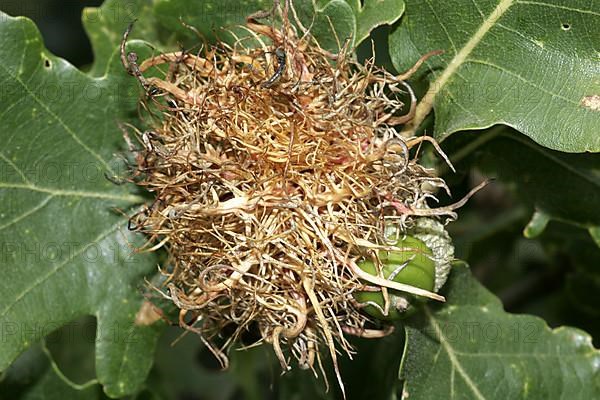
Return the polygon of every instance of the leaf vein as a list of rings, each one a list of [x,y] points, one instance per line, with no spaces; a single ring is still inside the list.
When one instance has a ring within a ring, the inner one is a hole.
[[[23,97],[15,102],[7,106],[7,107],[0,115],[0,120],[11,110],[23,100],[25,99]]]
[[[498,23],[495,25],[505,30],[515,34],[519,36],[521,38],[535,45],[539,48],[540,46],[537,42],[530,37],[528,37],[522,33],[517,30],[507,26],[501,23]]]
[[[450,90],[446,90],[446,93],[452,102],[462,110],[466,113],[471,115],[477,122],[481,121],[480,117],[474,112],[469,109],[468,109],[461,104],[459,103],[458,99],[454,96]]]
[[[45,207],[52,198],[54,198],[54,195],[49,195],[43,199],[40,203],[17,216],[3,225],[0,225],[0,231],[5,229],[17,223],[26,218]]]
[[[482,18],[482,21],[485,21],[485,16],[483,12],[481,10],[476,0],[471,0],[471,1],[474,5],[478,12]]]
[[[539,353],[483,353],[479,352],[475,353],[471,353],[455,351],[455,354],[459,355],[462,357],[469,357],[476,358],[480,357],[484,358],[495,357],[508,358],[512,357],[525,358],[558,358],[562,359],[571,358],[577,359],[581,358],[581,354],[577,353],[573,354],[561,354]]]
[[[17,76],[12,76],[13,79],[20,84],[27,93],[54,119],[58,122],[61,127],[72,137],[74,141],[100,162],[110,173],[114,174],[114,172],[105,160],[97,153],[83,142],[71,128],[56,114],[44,103],[40,100],[32,90]],[[11,75],[10,70],[4,65],[0,64],[0,68],[4,70],[9,76]]]
[[[480,64],[488,66],[499,70],[518,79],[527,84],[551,96],[562,100],[568,103],[579,105],[577,102],[572,100],[557,93],[555,93],[540,86],[535,84],[518,74],[508,69],[502,67],[494,63],[488,61],[470,58],[471,59],[466,60],[467,63]]]
[[[430,0],[426,0],[426,2],[428,6],[431,10],[432,14],[438,22],[440,26],[443,30],[449,41],[453,49],[454,55],[458,52],[455,44],[451,36],[446,27],[441,20],[437,14],[435,9],[431,3],[430,4]]]
[[[470,377],[463,368],[456,356],[457,354],[452,347],[446,340],[440,327],[429,310],[429,309],[425,307],[425,312],[440,341],[440,343],[448,355],[453,368],[456,368],[459,374],[464,380],[467,385],[471,390],[477,399],[481,400],[485,400],[485,398]]]
[[[54,196],[71,197],[79,197],[123,201],[133,203],[140,203],[144,201],[142,197],[134,195],[119,195],[107,193],[82,191],[74,191],[49,188],[45,188],[29,184],[13,184],[0,182],[0,188],[23,190],[28,190],[50,194]]]
[[[134,325],[132,325],[128,328],[125,343],[125,348],[123,351],[122,356],[120,362],[118,376],[120,377],[122,376],[122,372],[125,365],[125,360],[127,357],[127,352],[129,348],[130,344],[130,340],[131,334],[132,334],[134,329]]]
[[[600,16],[600,13],[592,11],[593,10],[584,10],[571,7],[541,2],[533,1],[517,0],[518,5],[519,4],[530,5],[537,5],[552,8],[562,9],[570,11],[598,16]]]
[[[31,183],[21,169],[16,165],[7,157],[1,152],[0,153],[0,158],[3,160],[17,172],[23,181],[27,184],[31,185]]]

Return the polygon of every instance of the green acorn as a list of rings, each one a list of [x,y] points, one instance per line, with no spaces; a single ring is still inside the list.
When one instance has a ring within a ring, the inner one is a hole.
[[[399,251],[380,251],[378,255],[381,262],[381,273],[383,278],[430,291],[437,292],[446,281],[454,254],[454,250],[449,237],[442,224],[434,220],[426,218],[422,218],[417,221],[416,226],[410,235],[397,235],[393,226],[388,227],[386,234],[391,237],[400,237],[395,246]],[[354,294],[356,300],[365,305],[363,311],[380,320],[391,321],[403,318],[414,312],[414,307],[410,304],[422,300],[422,298],[395,290],[388,290],[390,304],[386,315],[385,310],[385,302],[382,292],[373,292],[361,291]],[[372,275],[379,276],[378,269],[372,260],[363,260],[357,264],[363,270]]]

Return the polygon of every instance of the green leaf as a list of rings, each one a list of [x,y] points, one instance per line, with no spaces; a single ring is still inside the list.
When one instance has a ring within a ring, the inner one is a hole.
[[[41,347],[46,357],[50,362],[55,374],[62,378],[65,383],[78,390],[84,390],[88,387],[94,386],[99,389],[100,388],[96,379],[94,354],[95,346],[95,333],[97,330],[97,325],[94,317],[84,317],[71,322],[46,337],[42,340]]]
[[[137,326],[133,320],[143,301],[136,284],[154,268],[154,256],[134,254],[134,249],[140,238],[127,231],[126,219],[115,207],[130,213],[143,199],[132,193],[130,186],[117,186],[105,179],[104,173],[120,176],[118,157],[113,154],[121,149],[123,138],[117,126],[135,106],[137,100],[130,95],[134,82],[123,73],[94,78],[84,74],[63,60],[51,55],[43,46],[39,31],[30,20],[0,14],[0,85],[5,89],[0,104],[0,138],[3,144],[0,154],[0,247],[2,278],[0,282],[0,325],[4,328],[3,344],[0,348],[0,370],[5,370],[21,352],[55,329],[80,316],[91,315],[97,317],[96,348],[96,370],[98,379],[108,395],[116,397],[132,393],[143,382],[152,362],[152,351],[158,335],[158,327]],[[108,71],[118,71],[109,65]]]
[[[351,40],[350,47],[352,48],[367,38],[371,30],[383,24],[390,24],[398,20],[404,11],[404,0],[366,0],[362,6],[358,0],[297,0],[292,3],[302,24],[319,42],[322,47],[336,52],[346,39]],[[239,37],[247,35],[244,31],[236,28],[237,25],[244,25],[247,16],[261,10],[268,11],[274,2],[266,0],[249,0],[241,2],[236,0],[207,1],[197,2],[186,0],[157,0],[155,13],[159,21],[170,30],[186,36],[193,36],[193,32],[184,26],[181,21],[193,26],[209,39],[214,40],[216,32],[222,38],[228,38],[223,32],[218,33],[221,28],[230,29]],[[290,19],[295,23],[294,14],[290,12]],[[264,23],[270,23],[268,19],[263,19]]]
[[[0,400],[37,400],[41,399],[48,400],[60,400],[64,399],[75,400],[98,400],[104,398],[98,385],[91,385],[84,388],[75,388],[67,383],[51,366],[47,358],[43,353],[39,346],[34,346],[20,356],[9,369],[0,384]],[[35,374],[30,373],[35,370]]]
[[[367,38],[372,30],[381,25],[388,24],[392,24],[398,20],[404,12],[405,4],[403,0],[365,0],[362,6],[360,0],[346,0],[352,8],[356,18],[355,38],[354,45],[358,45]]]
[[[153,2],[149,0],[106,0],[100,8],[84,8],[82,21],[91,42],[94,54],[94,63],[90,72],[92,76],[100,77],[108,74],[107,67],[119,57],[119,49],[123,34],[130,23],[136,20],[135,28],[131,34],[130,39],[143,39],[157,46],[159,37],[157,23],[153,13]]]
[[[430,80],[430,88],[419,105],[413,123],[404,129],[407,134],[413,134],[431,110],[435,108],[435,137],[440,140],[459,130],[486,128],[499,123],[509,125],[546,147],[567,152],[600,151],[600,106],[599,56],[597,45],[600,41],[600,17],[598,1],[570,0],[541,1],[493,0],[426,2],[410,0],[399,28],[390,36],[390,53],[397,70],[405,70],[421,56],[433,50],[445,50],[444,54],[430,59],[414,78]]]
[[[339,359],[340,363],[339,367],[345,384],[346,399],[353,400],[373,399],[382,400],[392,399],[399,383],[397,377],[397,373],[401,359],[404,342],[404,333],[401,325],[397,325],[394,333],[386,337],[378,339],[361,339],[354,337],[349,338],[356,351],[351,360],[345,356]],[[343,394],[332,378],[333,364],[326,358],[324,365],[329,383],[329,391],[322,375],[317,380],[312,372],[295,369],[283,375],[278,381],[278,398],[282,400],[297,399],[343,399]]]
[[[379,26],[396,22],[401,16],[404,11],[404,0],[365,0],[362,5],[360,0],[330,0],[312,1],[314,9],[311,5],[309,0],[293,1],[293,3],[304,25],[310,28],[311,33],[316,37],[320,45],[327,49],[335,51],[339,50],[339,45],[343,45],[345,40],[350,40],[350,48],[354,48],[366,39],[372,30]]]
[[[503,311],[500,301],[478,283],[465,266],[456,266],[450,278],[447,290],[447,303],[443,305],[426,305],[423,314],[409,321],[406,329],[407,341],[401,369],[401,378],[405,380],[404,393],[412,400],[440,398],[482,399],[571,398],[591,399],[600,397],[600,352],[592,347],[590,336],[579,330],[565,327],[552,330],[538,317],[510,314]]]
[[[590,227],[589,230],[590,235],[597,245],[600,247],[600,226],[596,226],[594,227]]]
[[[530,239],[537,237],[543,232],[551,218],[551,217],[543,212],[536,210],[531,218],[531,219],[523,231],[523,236]]]
[[[402,352],[404,345],[404,334],[402,324],[397,324],[395,333],[380,339],[364,339],[350,338],[356,349],[356,354],[351,360],[345,357],[342,361],[340,368],[346,384],[347,400],[376,399],[392,399],[399,383],[397,379],[397,372],[400,364]]]
[[[236,383],[231,368],[226,371],[221,371],[218,362],[196,335],[187,334],[182,337],[182,330],[171,326],[160,339],[156,355],[157,361],[148,384],[167,399],[179,399],[186,393],[202,393],[202,397],[206,399],[226,400],[233,397],[236,387]],[[258,369],[256,364],[239,366],[252,373]],[[232,352],[232,367],[236,366],[234,361],[239,352]],[[207,369],[203,364],[215,364]],[[264,349],[262,356],[269,349]],[[203,363],[198,360],[209,360]]]
[[[351,336],[347,336],[355,350],[351,359],[344,355],[338,359],[340,371],[343,378],[345,387],[346,399],[353,400],[373,399],[382,400],[393,399],[397,388],[399,384],[397,374],[404,345],[404,332],[402,325],[398,324],[395,331],[388,336],[377,339],[364,339]],[[336,385],[333,375],[333,366],[329,357],[323,357],[324,368],[329,384],[326,384],[323,376],[315,377],[313,371],[294,368],[277,379],[275,390],[278,394],[277,398],[282,400],[297,399],[342,399],[343,395],[340,388]],[[273,368],[279,368],[277,361],[273,360]],[[269,348],[264,351],[271,352]]]
[[[157,0],[155,6],[155,15],[159,22],[170,31],[199,40],[192,30],[188,29],[183,23],[194,27],[209,40],[214,40],[217,35],[220,37],[226,34],[220,29],[232,29],[242,36],[243,32],[235,29],[236,26],[244,24],[247,16],[261,10],[269,10],[273,4],[270,0],[253,0],[235,1],[231,0],[213,1],[167,0]]]
[[[600,189],[599,156],[592,154],[569,154],[547,149],[516,133],[505,129],[503,133],[481,146],[478,151],[480,160],[478,166],[487,174],[513,186],[518,196],[528,203],[532,203],[536,210],[553,219],[572,223],[587,228],[600,226],[600,209],[591,205],[600,204]]]
[[[158,0],[155,7],[155,12],[160,23],[170,30],[179,34],[197,39],[192,31],[183,25],[182,21],[194,27],[210,40],[214,40],[217,36],[223,40],[232,41],[240,37],[250,36],[247,31],[238,27],[246,23],[246,17],[258,11],[269,11],[272,7],[274,2],[266,0],[249,0],[241,2],[236,0],[211,1],[195,2],[187,0]],[[337,39],[343,44],[344,39],[353,37],[356,23],[352,8],[343,0],[322,1],[302,0],[297,0],[293,4],[304,27],[310,30],[324,48],[334,50],[338,48]],[[272,23],[272,19],[265,18],[260,21],[266,24]],[[235,32],[235,36],[230,36],[223,29]]]
[[[310,4],[311,0],[294,1],[295,8],[303,24],[317,40],[320,46],[330,51],[337,52],[344,44],[346,40],[350,40],[350,48],[354,47],[354,42],[356,34],[357,20],[352,7],[344,0],[330,0],[312,1],[314,7]]]
[[[589,235],[587,231],[571,225],[552,221],[540,238],[548,255],[564,268],[566,265],[569,269],[565,279],[565,289],[562,293],[567,296],[567,300],[562,302],[567,321],[588,331],[595,339],[600,333],[599,317],[600,313],[600,271],[600,249]]]

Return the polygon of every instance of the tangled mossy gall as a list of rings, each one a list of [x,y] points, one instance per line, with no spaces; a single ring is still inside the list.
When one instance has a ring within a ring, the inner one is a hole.
[[[259,341],[271,343],[285,371],[294,358],[302,369],[321,365],[319,348],[327,347],[341,385],[336,349],[352,354],[347,334],[379,338],[392,330],[362,310],[369,305],[357,301],[356,292],[382,293],[382,311],[390,310],[388,291],[441,301],[439,281],[427,288],[387,278],[379,254],[383,251],[411,251],[396,247],[398,236],[409,234],[425,218],[455,219],[454,207],[430,209],[425,199],[435,196],[431,188],[446,187],[444,181],[416,162],[413,149],[426,140],[438,146],[430,137],[402,138],[393,127],[412,120],[416,99],[406,80],[430,54],[426,55],[407,73],[396,76],[374,65],[372,60],[359,64],[345,47],[337,55],[322,49],[299,22],[291,24],[286,7],[278,13],[283,24],[277,28],[259,23],[256,15],[247,18],[247,36],[229,44],[202,45],[200,50],[159,54],[138,63],[135,53],[125,53],[126,32],[122,48],[122,61],[130,73],[138,78],[152,100],[143,104],[154,124],[145,132],[134,128],[142,147],[136,151],[137,164],[131,180],[154,195],[154,201],[130,219],[130,226],[148,235],[148,243],[142,250],[168,249],[169,262],[161,268],[166,283],[159,290],[180,309],[179,325],[198,334],[225,367],[228,352],[245,330],[257,329]],[[366,259],[373,264],[370,271],[357,265]],[[406,106],[398,98],[405,93],[412,103]],[[397,234],[390,240],[390,228]]]

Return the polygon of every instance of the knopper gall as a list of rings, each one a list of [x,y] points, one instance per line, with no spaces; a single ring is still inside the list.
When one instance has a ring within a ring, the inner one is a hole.
[[[337,355],[354,351],[347,336],[382,337],[394,328],[388,323],[422,300],[445,301],[437,292],[445,281],[453,251],[442,224],[456,217],[453,207],[430,208],[425,200],[436,195],[430,188],[445,187],[444,181],[416,161],[416,148],[424,141],[436,142],[427,137],[403,138],[394,127],[412,120],[417,100],[406,80],[433,52],[426,55],[408,72],[396,76],[376,66],[372,59],[360,64],[345,45],[336,55],[323,49],[298,20],[287,3],[272,10],[272,24],[260,22],[269,12],[249,16],[243,29],[249,34],[231,42],[203,43],[195,50],[158,54],[144,60],[126,51],[127,31],[122,46],[122,63],[146,91],[141,108],[150,123],[145,129],[131,127],[140,143],[135,152],[136,165],[130,179],[153,195],[155,200],[131,218],[130,227],[148,236],[143,252],[166,248],[169,260],[160,269],[165,282],[157,289],[179,308],[179,325],[197,334],[226,368],[229,352],[244,332],[254,329],[260,342],[271,344],[284,370],[294,365],[315,371],[324,355],[330,354],[340,386],[342,381],[337,365]],[[403,104],[401,94],[411,102]]]

